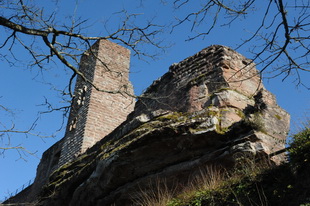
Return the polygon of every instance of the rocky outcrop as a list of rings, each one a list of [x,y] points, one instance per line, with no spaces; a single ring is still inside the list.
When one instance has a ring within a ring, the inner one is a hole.
[[[259,158],[270,154],[280,149],[284,148],[286,136],[289,128],[289,115],[276,104],[275,97],[263,87],[260,77],[253,62],[227,47],[217,45],[209,47],[177,64],[173,64],[165,75],[150,86],[136,104],[134,112],[130,114],[125,122],[78,158],[74,161],[63,166],[53,173],[37,199],[42,205],[132,205],[140,192],[148,190],[159,179],[163,179],[169,187],[176,188],[187,183],[200,168],[215,164],[229,169],[240,156],[244,155]],[[284,158],[280,156],[271,158],[273,162],[277,164]]]

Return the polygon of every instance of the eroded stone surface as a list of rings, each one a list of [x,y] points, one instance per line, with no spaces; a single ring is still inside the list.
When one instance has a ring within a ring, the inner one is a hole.
[[[73,162],[62,167],[53,173],[37,199],[44,205],[132,205],[134,199],[142,190],[146,190],[160,178],[173,188],[187,183],[199,169],[214,164],[229,168],[235,164],[236,159],[243,155],[260,158],[283,148],[289,126],[289,115],[277,105],[274,96],[263,88],[254,63],[227,47],[215,45],[205,49],[177,64],[173,64],[167,73],[149,87],[136,104],[134,112],[129,115],[126,121]],[[283,160],[282,156],[272,158],[276,164]]]

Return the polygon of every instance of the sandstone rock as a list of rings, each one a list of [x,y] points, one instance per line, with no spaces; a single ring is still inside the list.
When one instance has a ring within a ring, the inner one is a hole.
[[[146,191],[160,179],[174,189],[187,183],[200,168],[215,164],[227,168],[233,166],[238,158],[243,155],[259,158],[266,156],[284,147],[289,125],[289,115],[277,105],[274,96],[265,90],[253,62],[227,47],[215,45],[205,49],[179,63],[172,65],[167,73],[150,86],[135,105],[135,109],[121,125],[74,161],[60,168],[53,173],[37,199],[41,204],[50,206],[55,205],[132,205],[142,189]],[[279,164],[284,158],[280,156],[272,158],[275,164]]]

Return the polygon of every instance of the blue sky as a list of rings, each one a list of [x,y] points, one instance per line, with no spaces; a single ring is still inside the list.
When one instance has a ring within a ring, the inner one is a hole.
[[[63,120],[60,112],[38,115],[39,111],[45,111],[46,107],[40,106],[47,99],[55,105],[64,106],[60,93],[56,90],[62,90],[67,84],[71,74],[69,70],[59,63],[49,64],[44,72],[38,72],[38,68],[27,67],[26,64],[29,57],[23,49],[17,46],[15,54],[22,61],[12,67],[0,58],[1,75],[0,88],[1,86],[0,100],[1,104],[13,110],[14,114],[1,113],[0,122],[9,125],[15,124],[16,128],[23,130],[28,129],[37,118],[35,131],[43,135],[50,135],[59,129]],[[169,66],[186,58],[213,44],[222,44],[233,48],[250,34],[258,23],[258,16],[252,15],[243,20],[238,20],[229,27],[218,27],[209,36],[191,41],[185,41],[190,34],[190,25],[186,24],[176,28],[172,34],[168,28],[160,37],[166,45],[171,45],[164,52],[159,49],[160,54],[156,60],[148,59],[141,60],[135,56],[131,57],[130,78],[138,95],[155,80],[168,71]],[[74,14],[89,19],[88,26],[83,33],[90,35],[107,35],[105,26],[106,22],[110,30],[115,29],[120,22],[120,17],[113,13],[126,9],[130,13],[138,13],[137,24],[142,24],[149,19],[155,19],[155,23],[164,24],[168,27],[175,16],[184,16],[187,12],[199,7],[199,2],[181,11],[176,11],[169,6],[162,5],[157,1],[127,1],[123,0],[111,1],[94,0],[90,1],[80,0],[75,9],[75,0],[60,1],[58,7],[51,6],[51,2],[45,1],[38,1],[48,11],[52,9],[58,12],[59,23],[68,21],[66,16]],[[37,154],[33,155],[23,154],[24,160],[20,158],[19,154],[15,151],[7,151],[0,158],[0,200],[19,189],[22,185],[35,177],[36,169],[42,153],[54,143],[63,137],[64,131],[62,130],[57,133],[55,138],[41,138],[33,136],[18,135],[14,134],[10,136],[11,145],[20,145]],[[264,84],[266,88],[275,94],[279,105],[291,114],[291,122],[292,128],[302,120],[307,112],[309,113],[309,105],[310,101],[309,90],[301,86],[297,87],[292,76],[282,82],[283,75],[269,80],[265,79]],[[237,50],[246,57],[250,57],[247,46]],[[309,85],[310,73],[302,73],[302,79]],[[8,137],[4,136],[0,140],[2,144],[7,143]],[[153,47],[144,47],[148,51],[153,51]],[[264,12],[257,6],[257,13]],[[0,34],[2,33],[4,28],[0,27]]]

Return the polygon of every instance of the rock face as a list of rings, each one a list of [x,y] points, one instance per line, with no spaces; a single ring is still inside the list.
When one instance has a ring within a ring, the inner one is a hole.
[[[130,114],[125,122],[74,161],[64,165],[54,172],[36,200],[45,205],[132,205],[141,191],[147,191],[159,179],[165,180],[169,187],[176,188],[187,183],[199,169],[214,164],[229,168],[234,164],[236,159],[244,155],[260,158],[284,148],[286,136],[289,128],[289,115],[276,104],[275,97],[263,87],[254,63],[227,47],[215,45],[207,48],[177,64],[173,64],[165,75],[150,86],[135,105],[135,110]],[[282,160],[283,156],[273,156],[272,161],[277,164]]]

